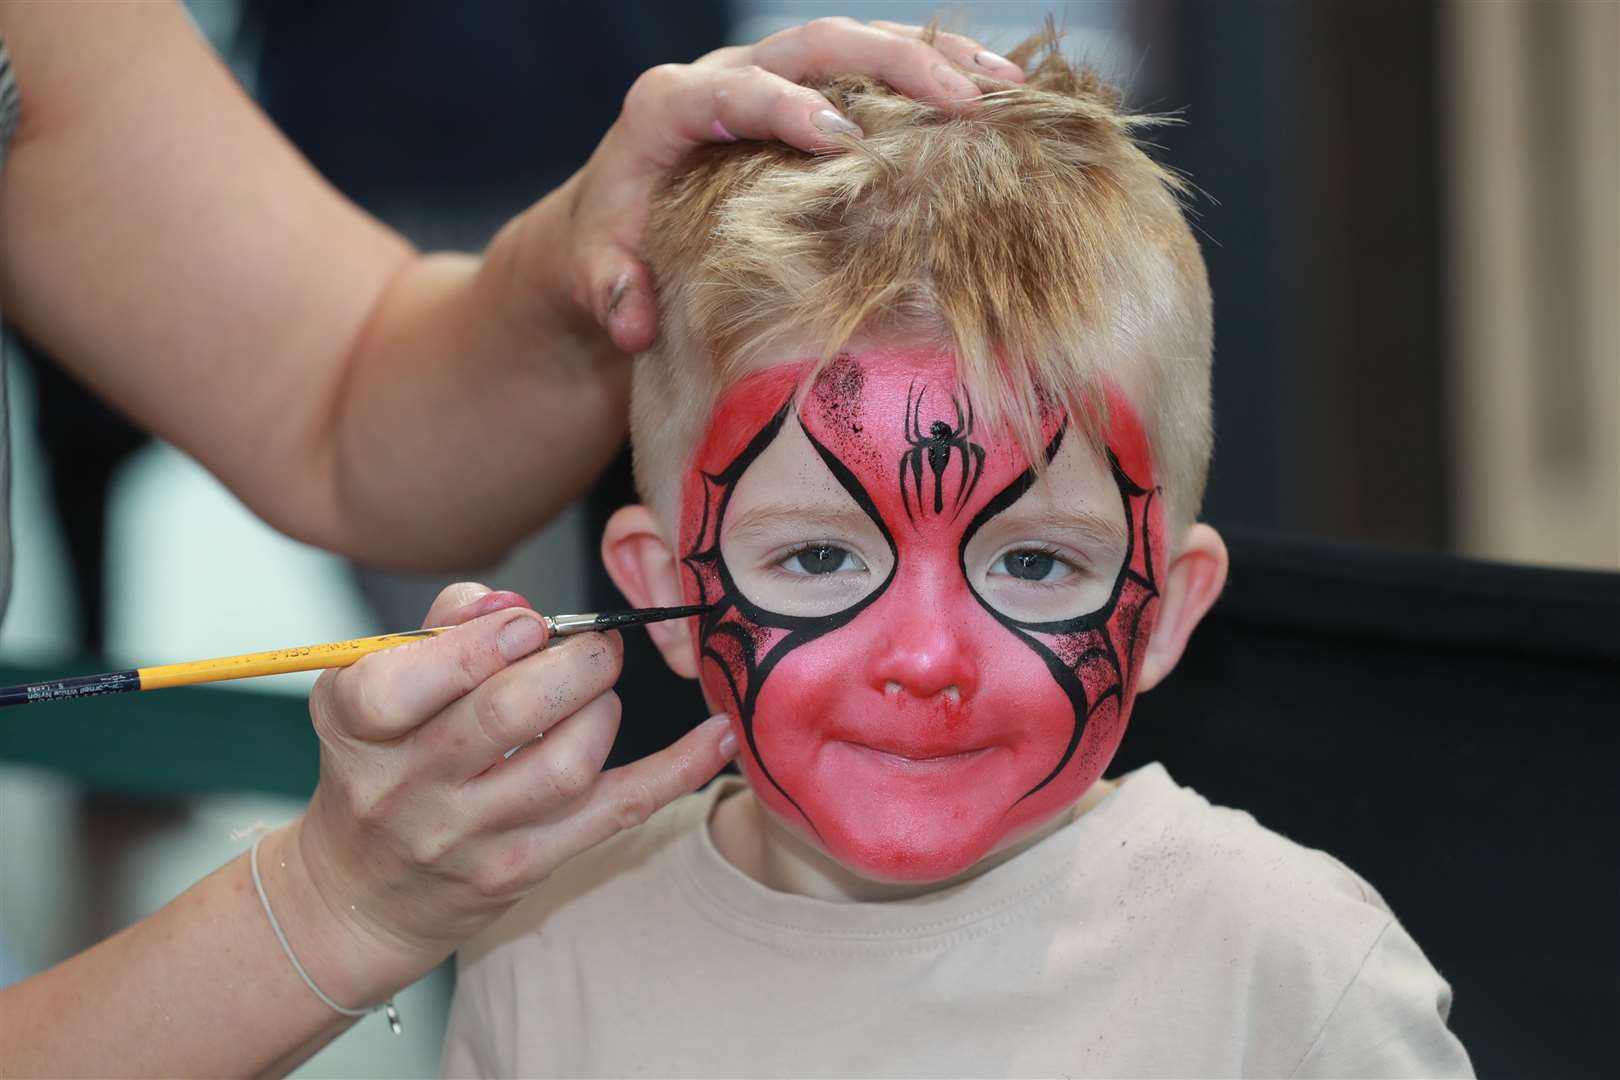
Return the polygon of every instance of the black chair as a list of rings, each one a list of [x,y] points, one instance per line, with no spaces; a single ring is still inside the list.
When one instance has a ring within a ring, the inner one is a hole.
[[[1620,720],[1620,574],[1551,570],[1242,534],[1231,537],[1232,581],[1170,680],[1139,700],[1115,770],[1160,759],[1177,780],[1299,842],[1333,853],[1375,885],[1456,992],[1451,1022],[1483,1076],[1620,1076],[1620,1044],[1613,1031],[1620,1009],[1620,776],[1615,729]]]

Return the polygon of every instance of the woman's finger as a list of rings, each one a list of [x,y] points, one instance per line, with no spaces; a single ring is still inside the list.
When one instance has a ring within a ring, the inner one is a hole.
[[[902,94],[948,108],[973,108],[983,92],[944,52],[918,38],[895,33],[843,17],[831,17],[817,20],[770,35],[753,47],[751,62],[790,81],[843,73],[860,74],[878,78]]]
[[[474,582],[461,582],[447,586],[439,593],[422,622],[423,628],[457,625],[478,617],[508,608],[517,607],[527,608],[531,606],[520,594],[505,590],[491,590],[488,586]]]
[[[501,763],[506,755],[555,727],[610,690],[621,672],[622,641],[617,633],[592,633],[573,636],[493,676],[450,706],[413,736],[414,750],[433,763],[435,771],[460,783],[470,779]]]
[[[1023,82],[1026,76],[1022,68],[968,36],[940,31],[935,33],[932,44],[957,67],[1008,81]],[[911,39],[923,40],[927,32],[923,26],[874,19],[870,26]]]
[[[545,626],[534,611],[519,609],[482,616],[439,635],[368,655],[350,667],[322,676],[310,698],[317,723],[326,729],[365,741],[378,742],[396,739],[424,723],[510,665],[540,649],[547,642]]]
[[[505,829],[535,824],[548,816],[567,812],[568,806],[586,795],[597,782],[619,728],[621,703],[615,693],[608,690],[553,726],[544,735],[463,785],[461,796],[469,815],[488,828]]]
[[[565,717],[545,733],[456,789],[455,819],[476,824],[479,842],[472,844],[434,837],[427,850],[448,859],[444,867],[459,866],[462,874],[480,895],[501,902],[517,899],[545,878],[560,863],[546,837],[555,826],[549,823],[566,819],[592,792],[617,733],[621,709],[617,696],[609,689]]]
[[[655,291],[645,266],[613,231],[602,234],[598,243],[580,255],[580,270],[589,290],[599,323],[606,329],[615,348],[626,354],[635,355],[651,347],[658,333]]]
[[[736,741],[726,715],[712,717],[667,748],[638,761],[603,773],[585,796],[563,819],[535,834],[535,859],[540,865],[554,866],[628,828],[638,825],[677,798],[697,789],[709,780],[736,754]]]
[[[859,134],[859,128],[842,116],[822,94],[756,65],[720,67],[669,64],[652,69],[640,76],[627,95],[621,122],[628,128],[642,170],[656,175],[677,163],[693,146],[707,142],[743,139],[778,140],[803,150],[828,150],[836,146],[833,136]]]

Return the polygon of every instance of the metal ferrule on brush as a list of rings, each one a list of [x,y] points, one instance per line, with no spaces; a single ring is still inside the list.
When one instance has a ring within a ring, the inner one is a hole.
[[[594,613],[553,616],[543,616],[547,632],[549,637],[562,636],[593,630],[599,626],[599,615]]]

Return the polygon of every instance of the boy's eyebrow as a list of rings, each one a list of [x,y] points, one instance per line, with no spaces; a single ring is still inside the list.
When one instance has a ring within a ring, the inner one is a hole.
[[[1123,547],[1126,539],[1124,523],[1087,510],[1075,509],[1044,508],[1021,512],[1015,504],[994,520],[1003,528],[1055,531],[1074,536],[1085,543],[1101,546],[1108,545]]]
[[[754,504],[728,519],[723,532],[732,541],[741,541],[768,534],[778,534],[785,529],[840,532],[870,521],[859,508],[806,507],[799,503],[782,500]],[[1124,523],[1087,510],[1077,509],[1038,509],[1022,511],[1015,505],[993,520],[1003,529],[1059,532],[1088,545],[1123,547],[1125,542]]]
[[[806,507],[799,503],[783,501],[757,503],[739,512],[725,522],[724,533],[731,540],[743,540],[770,533],[779,533],[784,526],[803,529],[825,528],[829,531],[840,531],[870,520],[858,507]]]

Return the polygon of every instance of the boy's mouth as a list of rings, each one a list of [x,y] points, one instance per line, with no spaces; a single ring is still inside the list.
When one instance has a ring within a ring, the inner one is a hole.
[[[877,759],[888,766],[917,771],[936,771],[967,764],[989,753],[992,747],[981,747],[965,749],[940,747],[910,747],[900,748],[876,746],[847,739],[839,739],[833,741]]]

